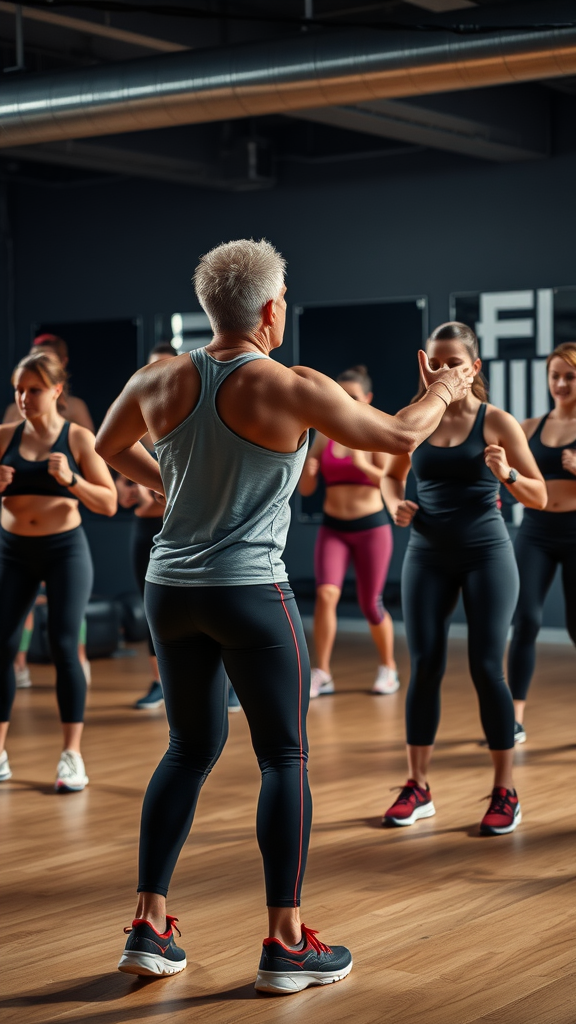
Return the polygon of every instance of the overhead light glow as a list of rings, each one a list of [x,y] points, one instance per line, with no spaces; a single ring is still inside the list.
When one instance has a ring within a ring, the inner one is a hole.
[[[177,336],[182,334],[183,326],[182,314],[176,313],[171,316],[171,327],[174,335]],[[180,347],[179,345],[174,347]]]
[[[175,334],[173,338],[171,339],[171,343],[172,347],[178,350],[182,347],[183,343],[183,339],[181,334]]]

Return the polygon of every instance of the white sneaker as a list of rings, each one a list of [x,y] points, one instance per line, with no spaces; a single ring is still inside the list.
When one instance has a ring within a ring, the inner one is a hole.
[[[9,780],[13,776],[10,768],[7,753],[5,749],[0,756],[0,782]]]
[[[57,775],[55,785],[55,790],[59,792],[75,791],[79,791],[83,790],[89,781],[85,771],[84,761],[81,755],[75,752],[65,749],[62,753],[57,769]]]
[[[313,668],[311,674],[310,700],[322,695],[325,695],[334,693],[334,683],[333,679],[329,674],[318,668]]]
[[[379,666],[376,678],[372,688],[372,693],[387,695],[395,693],[400,687],[397,671],[393,670],[386,666]]]
[[[25,668],[15,668],[16,688],[31,688],[32,683],[28,666],[23,667]]]
[[[92,679],[91,676],[91,666],[90,661],[86,660],[80,662],[86,681],[86,685],[90,687]]]

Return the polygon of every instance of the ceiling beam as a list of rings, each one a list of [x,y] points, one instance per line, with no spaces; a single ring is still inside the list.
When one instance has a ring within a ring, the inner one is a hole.
[[[166,53],[186,50],[190,48],[180,44],[124,30],[89,20],[72,17],[41,9],[20,5],[22,10],[22,14],[25,19],[58,27],[84,35],[94,36],[116,41],[143,50]],[[17,4],[0,0],[0,13],[15,14]]]
[[[491,121],[489,106],[484,116],[460,109],[452,110],[449,96],[417,101],[377,100],[351,106],[338,106],[299,111],[291,116],[352,131],[494,161],[508,161],[531,160],[548,156],[548,136],[547,111],[543,108],[531,109],[528,123],[524,123],[511,112],[508,117],[499,116],[500,124]],[[494,96],[496,108],[499,100]]]

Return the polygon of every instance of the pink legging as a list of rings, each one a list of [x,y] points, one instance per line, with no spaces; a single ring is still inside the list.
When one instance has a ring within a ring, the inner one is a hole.
[[[346,572],[351,558],[355,569],[358,601],[364,615],[370,624],[377,625],[383,620],[385,613],[382,596],[393,548],[392,530],[390,525],[382,525],[369,529],[350,532],[341,531],[322,525],[318,531],[314,557],[316,586],[331,584],[342,589]]]

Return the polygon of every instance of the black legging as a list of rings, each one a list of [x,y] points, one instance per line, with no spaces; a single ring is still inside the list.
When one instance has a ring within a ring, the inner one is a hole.
[[[513,698],[522,701],[526,700],[536,661],[536,641],[542,622],[544,601],[560,564],[565,602],[566,627],[572,640],[576,645],[576,512],[557,513],[532,510],[526,510],[515,544],[515,551],[520,574],[520,593],[514,620],[514,629],[508,657],[508,679]]]
[[[482,724],[490,749],[501,750],[514,747],[514,717],[512,699],[503,675],[503,660],[508,630],[518,596],[518,574],[511,542],[502,544],[455,550],[420,549],[409,543],[402,572],[402,606],[411,661],[411,675],[406,704],[407,740],[410,745],[430,745],[434,743],[440,717],[440,688],[446,665],[449,621],[461,589],[468,625],[468,651],[471,676],[478,696]]]
[[[45,580],[48,612],[48,633],[51,651],[56,670],[56,692],[62,723],[83,722],[86,693],[86,680],[78,656],[78,636],[92,588],[93,570],[89,547],[82,526],[62,533],[36,537],[20,536],[0,529],[0,721],[9,721],[15,694],[15,676],[13,666],[26,616],[33,605],[40,583]]]
[[[140,592],[144,595],[146,575],[150,558],[150,553],[154,536],[159,533],[163,522],[163,516],[146,517],[138,517],[134,516],[132,529],[131,548],[133,569]],[[150,656],[156,655],[149,627],[147,624],[147,636]]]
[[[200,789],[224,747],[228,730],[226,669],[246,714],[262,776],[257,816],[257,838],[263,858],[268,906],[298,906],[308,847],[312,808],[306,769],[308,751],[305,722],[309,699],[310,671],[307,647],[294,597],[287,583],[246,586],[196,587],[146,584],[145,604],[159,664],[170,731],[169,747],[152,777],[145,796],[142,815],[138,890],[166,895],[177,859],[191,827]]]

